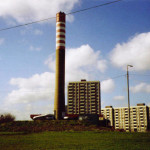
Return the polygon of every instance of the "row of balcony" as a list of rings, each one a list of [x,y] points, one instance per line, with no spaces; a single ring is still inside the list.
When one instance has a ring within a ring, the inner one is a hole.
[[[90,86],[79,85],[81,86],[68,86],[68,90],[69,89],[75,88],[73,89],[81,88],[79,89],[83,88],[86,89],[95,88],[99,88],[97,85],[93,86],[88,85]]]

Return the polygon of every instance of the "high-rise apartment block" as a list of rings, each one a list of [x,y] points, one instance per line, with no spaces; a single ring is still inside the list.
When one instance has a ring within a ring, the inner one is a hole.
[[[100,81],[90,81],[82,80],[78,82],[69,82],[68,87],[68,114],[100,114],[101,112],[101,102],[100,85]]]
[[[137,104],[137,106],[130,107],[130,123],[131,131],[145,132],[149,127],[150,123],[149,125],[149,110],[147,106],[143,103],[141,104]],[[129,131],[129,118],[128,107],[119,107],[117,108],[111,108],[114,110],[111,110],[113,114],[113,116],[114,117],[110,118],[110,110],[111,109],[107,108],[102,109],[102,113],[105,119],[107,119],[111,122],[111,126],[113,123],[114,128],[117,129],[123,129],[127,131]]]

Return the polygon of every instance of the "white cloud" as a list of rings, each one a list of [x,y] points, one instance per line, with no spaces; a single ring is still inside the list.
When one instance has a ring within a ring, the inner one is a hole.
[[[9,19],[7,18],[12,18],[16,21],[20,23],[26,23],[24,22],[34,21],[42,19],[51,17],[55,17],[56,13],[60,11],[70,12],[74,7],[75,5],[79,3],[79,0],[41,0],[43,1],[37,0],[4,0],[0,0],[0,17],[2,17],[7,20]],[[72,21],[72,17],[69,17],[69,20]]]
[[[2,45],[4,43],[5,39],[4,38],[0,38],[0,45]]]
[[[42,48],[40,47],[29,46],[31,47],[29,49],[32,51],[41,51]]]
[[[112,99],[115,100],[119,100],[120,101],[125,99],[125,97],[123,96],[116,96]]]
[[[8,95],[6,99],[7,104],[12,103],[26,103],[34,101],[37,101],[42,100],[40,101],[47,100],[52,100],[54,97],[54,78],[55,74],[53,73],[46,72],[42,74],[36,74],[29,78],[13,78],[10,80],[10,84],[16,86],[17,86],[18,89],[16,90],[14,90],[10,93]]]
[[[1,113],[10,112],[15,115],[17,120],[29,120],[30,118],[30,114],[44,114],[53,113],[54,105],[54,98],[55,78],[55,73],[46,72],[41,74],[36,74],[29,78],[13,78],[10,80],[10,84],[14,86],[16,86],[16,90],[11,91],[6,97],[4,105],[2,105],[0,106],[4,109],[0,111]]]
[[[98,65],[95,63],[97,63],[100,52],[101,51],[94,52],[94,50],[88,45],[82,45],[81,47],[77,48],[69,49],[67,50],[66,63],[66,68],[67,66],[66,70],[81,68],[82,67],[96,65],[94,66]]]
[[[138,34],[131,38],[128,42],[120,44],[117,44],[110,54],[110,57],[112,64],[118,67],[126,68],[126,65],[129,64],[133,65],[135,70],[139,71],[150,70],[150,50],[150,32],[146,33],[144,33]]]
[[[150,84],[148,84],[143,82],[135,86],[133,86],[129,89],[131,89],[131,92],[136,93],[144,93],[142,92],[146,93],[150,93]]]
[[[108,79],[101,82],[101,91],[107,93],[112,92],[114,90],[115,86],[115,84],[113,80],[112,79]]]
[[[97,63],[97,67],[101,72],[105,72],[105,71],[107,68],[107,61],[103,59],[101,61],[100,59]]]
[[[50,71],[55,71],[56,64],[55,63],[55,57],[56,57],[55,53],[54,53],[50,55],[48,59],[43,63],[47,65],[48,65],[48,67],[52,70]]]
[[[74,48],[68,49],[66,51],[66,79],[69,79],[69,81],[72,79],[76,79],[79,77],[81,80],[81,76],[86,77],[92,72],[92,75],[94,71],[97,70],[101,72],[104,72],[107,68],[107,61],[103,59],[101,59],[100,51],[96,51],[96,52],[88,45],[82,45],[82,46],[78,48]],[[46,63],[52,71],[55,71],[55,55],[53,54],[45,61],[45,65]]]

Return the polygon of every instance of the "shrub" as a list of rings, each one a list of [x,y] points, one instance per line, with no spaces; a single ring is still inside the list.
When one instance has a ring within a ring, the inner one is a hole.
[[[8,113],[6,114],[1,114],[0,117],[0,123],[2,123],[13,122],[15,120],[15,116],[11,115],[13,114]]]

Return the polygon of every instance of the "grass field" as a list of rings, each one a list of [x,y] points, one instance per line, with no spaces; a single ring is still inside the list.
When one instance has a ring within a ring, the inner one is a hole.
[[[149,150],[150,148],[150,133],[130,133],[122,132],[100,131],[74,131],[70,132],[66,131],[61,132],[55,131],[47,131],[49,132],[45,132],[35,133],[26,134],[19,132],[0,132],[0,149],[7,150],[52,150],[50,149],[59,150],[69,150],[73,149],[80,150]]]

